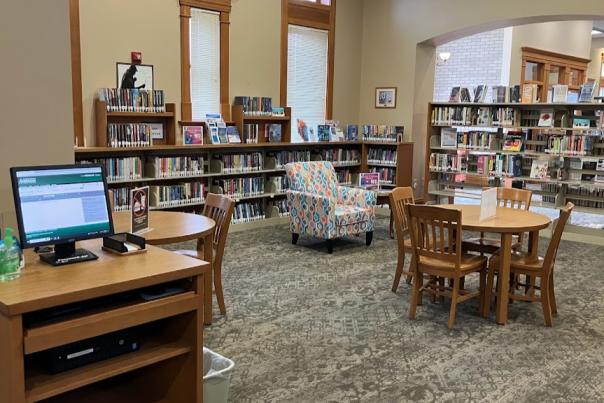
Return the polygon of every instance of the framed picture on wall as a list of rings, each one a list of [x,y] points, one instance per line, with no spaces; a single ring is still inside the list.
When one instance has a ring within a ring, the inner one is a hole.
[[[116,65],[116,84],[117,88],[134,88],[139,89],[152,90],[154,85],[153,76],[153,65],[136,64],[117,62]]]
[[[396,108],[396,103],[397,87],[377,87],[375,95],[375,108]]]

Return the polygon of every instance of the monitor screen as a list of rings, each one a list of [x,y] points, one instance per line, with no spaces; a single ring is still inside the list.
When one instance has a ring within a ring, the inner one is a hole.
[[[67,166],[20,168],[11,168],[13,187],[21,240],[23,247],[30,247],[102,237],[113,233],[113,227],[109,209],[103,170],[100,165],[74,165]]]

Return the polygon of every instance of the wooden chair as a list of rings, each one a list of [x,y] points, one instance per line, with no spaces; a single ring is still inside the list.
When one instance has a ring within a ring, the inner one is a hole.
[[[235,204],[234,200],[226,196],[211,193],[207,193],[204,208],[201,214],[214,220],[216,224],[213,242],[213,261],[212,263],[214,288],[221,315],[226,315],[226,309],[223,292],[221,273],[223,256],[229,228]],[[175,252],[202,260],[203,260],[203,240],[199,240],[197,250],[181,250]],[[211,295],[206,297],[211,298]]]
[[[563,231],[575,205],[569,202],[561,211],[545,256],[531,260],[527,253],[517,252],[512,254],[510,266],[511,277],[515,283],[510,284],[509,295],[510,300],[533,301],[541,301],[546,326],[553,326],[553,315],[557,315],[557,308],[554,289],[554,267],[558,249]],[[487,317],[490,303],[494,280],[499,268],[500,260],[499,255],[493,255],[489,262],[489,271],[485,296],[485,303],[483,307],[483,316]],[[540,285],[528,284],[520,284],[529,287],[529,292],[523,294],[516,294],[516,283],[520,275],[524,275],[531,281],[536,278],[540,278]],[[534,292],[535,289],[540,291],[537,297]]]
[[[505,207],[529,210],[531,201],[532,193],[530,190],[511,188],[500,188],[497,188],[497,198],[499,207]],[[495,253],[501,248],[500,239],[485,237],[485,234],[481,232],[480,237],[467,239],[462,245],[464,252],[475,252],[491,254]],[[523,233],[518,234],[514,234],[515,238],[512,245],[512,249],[518,249],[522,247],[523,239]]]
[[[408,222],[405,214],[405,206],[409,204],[414,204],[414,199],[412,187],[395,187],[389,195],[391,214],[393,218],[398,246],[398,258],[396,271],[391,291],[395,292],[398,288],[401,276],[406,273],[406,280],[407,284],[411,284],[413,274],[412,261],[409,272],[404,270],[405,253],[412,253],[412,248],[411,239],[408,238],[409,232]]]
[[[448,324],[449,330],[454,326],[457,304],[474,297],[479,297],[481,308],[484,297],[487,260],[484,256],[462,254],[461,243],[462,236],[461,211],[431,206],[406,205],[412,242],[413,258],[415,262],[415,275],[412,298],[409,313],[410,318],[414,319],[416,315],[416,308],[420,301],[422,291],[428,291],[438,297],[451,296],[451,305]],[[473,272],[480,272],[480,282],[479,291],[471,292],[460,287],[461,279]],[[445,278],[452,279],[452,286],[447,287],[444,283]],[[424,286],[424,275],[432,276],[428,283]]]

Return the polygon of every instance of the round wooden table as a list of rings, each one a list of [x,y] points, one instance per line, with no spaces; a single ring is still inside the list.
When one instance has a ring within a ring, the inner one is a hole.
[[[530,211],[517,209],[497,207],[496,216],[480,221],[480,205],[445,204],[438,207],[457,209],[462,211],[462,226],[464,230],[494,233],[499,233],[501,237],[500,261],[496,318],[496,322],[500,324],[506,324],[508,315],[508,304],[509,296],[507,287],[509,283],[512,235],[525,232],[529,232],[529,253],[532,258],[537,259],[539,231],[549,226],[551,222],[550,217]]]
[[[204,260],[210,264],[210,271],[208,275],[204,275],[204,324],[211,324],[212,318],[212,280],[213,242],[215,227],[215,220],[201,215],[181,212],[149,211],[149,230],[140,234],[149,245],[163,245],[193,240],[197,240],[197,250],[203,250]],[[116,233],[130,231],[131,219],[130,212],[113,212],[114,229]]]

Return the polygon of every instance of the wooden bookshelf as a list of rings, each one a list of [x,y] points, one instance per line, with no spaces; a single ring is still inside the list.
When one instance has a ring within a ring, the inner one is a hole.
[[[266,125],[273,124],[281,124],[281,142],[286,144],[291,142],[291,107],[285,107],[285,116],[252,115],[244,113],[242,105],[233,105],[231,117],[237,127],[243,142],[243,129],[245,124],[258,124],[259,128],[258,143],[268,143],[268,141],[263,135]]]
[[[97,147],[106,147],[108,144],[108,124],[115,123],[162,123],[164,132],[164,140],[153,140],[153,144],[168,144],[172,145],[176,144],[175,113],[175,103],[166,103],[165,108],[166,112],[111,112],[107,111],[106,103],[96,98],[95,103],[95,138]]]
[[[553,208],[560,208],[570,201],[577,205],[577,210],[595,214],[604,214],[604,192],[598,193],[604,187],[604,183],[587,180],[600,172],[592,166],[600,160],[604,160],[604,142],[598,134],[604,133],[600,118],[595,115],[604,109],[604,103],[537,103],[529,104],[507,103],[457,103],[441,102],[429,104],[427,128],[424,193],[426,200],[453,202],[455,197],[480,198],[479,191],[483,186],[503,186],[503,181],[507,178],[512,179],[515,185],[533,190],[533,206]],[[487,108],[512,108],[518,115],[518,120],[515,124],[506,126],[492,125],[475,125],[468,121],[463,124],[445,123],[433,120],[434,109],[444,107]],[[492,147],[480,148],[442,147],[440,141],[441,131],[448,128],[457,129],[458,133],[462,131],[488,131],[498,138]],[[498,172],[478,173],[474,168],[477,164],[474,158],[483,155],[517,156],[521,158],[522,175],[511,175],[507,172]],[[532,159],[560,159],[561,177],[530,178]],[[590,136],[590,148],[584,151],[553,151],[548,148],[551,137],[569,138],[577,139],[581,136]],[[466,159],[465,169],[454,171],[430,166],[431,153],[456,155],[462,151]],[[560,120],[554,118],[554,127],[541,127],[523,122],[526,116],[533,116],[540,111],[554,111],[555,116],[566,113],[570,124],[559,128]],[[505,151],[501,147],[505,134],[510,131],[522,132],[524,148],[520,151]],[[573,116],[578,116],[575,111],[592,119],[592,126],[588,128],[571,128]],[[598,204],[596,208],[584,204]]]
[[[358,173],[381,167],[394,169],[396,173],[393,182],[383,187],[412,186],[412,171],[413,143],[368,141],[314,142],[310,143],[293,143],[289,142],[278,143],[238,144],[207,144],[190,146],[178,145],[155,145],[148,147],[117,148],[103,147],[75,148],[75,161],[103,160],[109,158],[141,157],[145,162],[154,157],[178,157],[185,156],[204,157],[204,170],[201,174],[156,178],[144,171],[141,178],[110,181],[109,186],[114,189],[118,188],[142,186],[170,185],[187,182],[202,182],[208,191],[218,180],[242,177],[264,177],[264,194],[236,197],[237,203],[259,202],[266,214],[265,220],[237,224],[242,228],[272,222],[282,222],[286,220],[274,208],[278,201],[285,199],[286,193],[272,188],[268,181],[271,176],[285,176],[285,169],[277,164],[273,156],[277,153],[288,151],[304,151],[310,153],[311,160],[321,160],[323,151],[331,149],[358,152],[358,160],[342,162],[332,161],[337,172],[341,175],[348,171],[350,180],[355,180]],[[262,169],[244,172],[222,172],[219,163],[214,162],[222,155],[248,153],[259,152],[263,161]],[[397,164],[372,164],[367,161],[368,150],[372,148],[380,148],[396,151]],[[154,209],[175,209],[200,213],[203,208],[203,203],[160,208],[150,207]],[[280,120],[286,122],[285,126],[289,128],[289,121]]]

